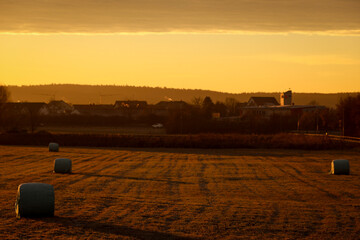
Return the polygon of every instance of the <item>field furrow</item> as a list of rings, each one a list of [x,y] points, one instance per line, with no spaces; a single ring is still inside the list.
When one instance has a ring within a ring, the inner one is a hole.
[[[61,148],[60,152],[52,153],[45,147],[26,147],[0,146],[0,203],[0,239],[38,238],[113,239],[357,239],[360,231],[360,165],[359,152],[325,151],[265,150],[230,149],[226,150],[196,149],[107,149],[85,148]],[[55,218],[15,218],[14,203],[18,185],[27,182],[42,182],[52,184],[56,191]],[[351,175],[328,175],[332,159],[347,158],[351,163]],[[55,158],[65,157],[73,160],[73,174],[53,174],[53,165]]]

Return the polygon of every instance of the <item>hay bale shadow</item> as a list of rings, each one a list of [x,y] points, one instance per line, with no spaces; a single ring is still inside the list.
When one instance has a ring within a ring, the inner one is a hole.
[[[137,229],[129,227],[113,224],[108,223],[104,223],[97,221],[92,221],[87,219],[55,216],[50,218],[42,218],[38,220],[48,223],[56,223],[62,225],[66,227],[68,226],[80,228],[84,230],[89,230],[100,233],[108,234],[112,234],[120,236],[132,237],[133,238],[147,240],[151,239],[162,240],[194,240],[199,238],[184,237],[175,235],[170,233],[156,232],[156,231]]]
[[[117,175],[108,175],[104,174],[88,173],[72,172],[72,175],[80,175],[90,177],[102,177],[118,179],[122,179],[140,181],[148,181],[159,182],[163,182],[175,184],[195,184],[190,182],[179,181],[167,179],[146,178],[142,177],[133,177],[127,176],[129,177]]]

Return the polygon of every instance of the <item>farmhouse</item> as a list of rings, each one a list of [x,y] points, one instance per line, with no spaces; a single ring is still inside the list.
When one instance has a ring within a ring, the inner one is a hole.
[[[49,103],[44,105],[39,111],[40,115],[49,115],[54,116],[72,114],[78,114],[78,111],[71,105],[67,103],[62,100],[53,100],[55,101],[50,101]]]
[[[80,115],[93,116],[121,116],[121,114],[120,112],[115,110],[113,105],[111,104],[95,104],[83,105],[77,104],[79,105],[73,105],[75,109],[79,112]]]
[[[125,116],[131,119],[135,119],[145,115],[148,113],[148,105],[146,101],[116,101],[113,108],[114,108],[114,110],[118,112],[121,116]]]
[[[116,101],[114,105],[114,109],[143,109],[147,108],[148,105],[146,101]]]
[[[273,97],[251,97],[248,102],[247,105],[247,106],[252,107],[269,106],[278,106],[279,104],[277,100]]]
[[[189,106],[186,102],[182,101],[160,101],[160,102],[150,107],[150,110],[152,114],[159,116],[167,116],[173,111],[179,111],[184,110]]]
[[[242,107],[241,111],[240,118],[248,114],[258,115],[266,118],[270,118],[273,114],[282,115],[291,115],[293,114],[300,115],[304,112],[308,112],[324,110],[327,108],[325,106],[307,105],[295,105],[292,101],[292,91],[288,91],[280,94],[281,106],[278,102],[274,97],[251,97],[245,107]]]

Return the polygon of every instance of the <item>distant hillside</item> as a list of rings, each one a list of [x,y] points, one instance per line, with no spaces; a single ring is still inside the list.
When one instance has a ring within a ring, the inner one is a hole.
[[[53,85],[18,86],[8,86],[11,93],[11,101],[46,102],[52,99],[61,100],[74,104],[86,104],[93,103],[112,104],[117,100],[145,100],[151,104],[166,100],[170,98],[174,100],[182,100],[190,103],[194,97],[201,97],[210,96],[214,102],[219,101],[223,101],[229,97],[234,98],[241,102],[247,102],[251,96],[273,96],[279,101],[280,92],[268,93],[243,93],[235,94],[204,90],[199,90],[164,88],[143,87],[125,86],[111,86],[107,85],[103,86],[84,85],[57,84]],[[293,92],[293,102],[298,105],[305,104],[315,100],[318,104],[333,107],[336,105],[340,98],[349,95],[356,95],[356,93],[339,93],[331,94],[309,93],[299,93]]]

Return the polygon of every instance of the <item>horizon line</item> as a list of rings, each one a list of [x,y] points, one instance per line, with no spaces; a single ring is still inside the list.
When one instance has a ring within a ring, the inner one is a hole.
[[[239,94],[258,93],[282,93],[287,91],[289,90],[268,92],[264,91],[247,91],[234,93],[230,92],[222,91],[218,91],[207,89],[185,88],[178,88],[170,87],[162,86],[164,87],[158,86],[154,87],[152,86],[146,86],[126,85],[106,84],[102,85],[102,84],[85,84],[63,83],[51,83],[50,84],[46,84],[24,85],[8,85],[4,84],[3,86],[10,87],[30,87],[45,86],[49,86],[56,85],[54,86],[69,85],[81,86],[100,87],[124,87],[145,88],[156,88],[167,89],[178,90],[189,91],[187,90],[194,91],[206,91],[222,93],[235,95]],[[298,92],[292,90],[292,89],[288,89],[294,93],[300,94],[304,93],[305,94],[343,94],[360,93],[360,91],[355,91],[349,92],[351,91],[335,92]]]

